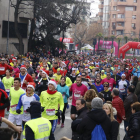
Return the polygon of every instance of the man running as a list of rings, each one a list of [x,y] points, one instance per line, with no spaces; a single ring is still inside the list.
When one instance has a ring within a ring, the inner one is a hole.
[[[76,110],[76,106],[75,108],[76,104],[76,100],[77,100],[84,97],[85,92],[88,90],[86,86],[83,84],[82,85],[82,80],[80,76],[79,75],[76,79],[76,83],[72,84],[71,88],[70,89],[70,95],[71,95],[70,99],[72,99],[71,114],[71,118],[73,121],[76,117],[77,111]]]
[[[20,73],[16,74],[15,78],[18,77],[21,79],[21,88],[26,91],[26,90],[28,83],[29,82],[33,82],[33,80],[31,76],[27,73],[27,70],[25,66],[23,64],[20,69]]]
[[[22,118],[21,120],[23,112],[23,107],[21,110],[21,114],[17,114],[16,111],[16,107],[18,103],[20,96],[26,92],[24,90],[20,88],[21,79],[19,78],[15,78],[14,81],[14,87],[11,87],[10,90],[9,97],[11,101],[10,106],[10,113],[8,119],[9,121],[13,123],[14,123],[15,121],[17,126],[21,126],[22,124]],[[18,134],[18,139],[16,140],[20,140],[20,138],[21,134]]]

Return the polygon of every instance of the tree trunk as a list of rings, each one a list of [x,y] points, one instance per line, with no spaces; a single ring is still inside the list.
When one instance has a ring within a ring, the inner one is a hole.
[[[63,30],[62,42],[61,43],[62,53],[63,55],[63,42],[64,38],[65,34],[64,36],[64,32]]]
[[[17,0],[16,6],[15,9],[14,17],[15,27],[15,32],[19,42],[19,54],[24,54],[24,46],[22,37],[19,32],[18,27],[18,13],[19,7],[22,1],[23,0]]]
[[[98,50],[99,50],[100,38],[98,40]]]
[[[31,51],[33,51],[33,49],[35,46],[34,47],[32,41],[33,41],[32,37],[33,39],[33,35],[35,28],[35,19],[32,19],[31,22],[31,27],[30,34],[28,42],[28,52]]]

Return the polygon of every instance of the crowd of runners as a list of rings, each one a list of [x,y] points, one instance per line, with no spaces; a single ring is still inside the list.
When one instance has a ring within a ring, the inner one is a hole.
[[[23,140],[58,140],[54,134],[57,124],[63,129],[66,129],[65,122],[65,113],[66,109],[70,108],[70,116],[72,120],[71,128],[72,130],[71,138],[62,137],[61,140],[120,140],[120,125],[124,120],[125,135],[124,140],[140,140],[140,65],[140,61],[134,58],[132,59],[124,59],[107,56],[99,56],[87,54],[70,54],[66,56],[66,54],[56,57],[50,54],[36,54],[28,52],[25,56],[18,56],[2,54],[0,56],[0,123],[4,122],[8,124],[9,128],[0,128],[0,140],[10,140],[14,136],[18,140],[20,140],[22,133],[23,137]],[[16,137],[14,131],[10,127],[11,127],[17,132],[18,132]],[[8,120],[6,120],[5,116],[8,116]],[[15,127],[12,123],[16,124]]]

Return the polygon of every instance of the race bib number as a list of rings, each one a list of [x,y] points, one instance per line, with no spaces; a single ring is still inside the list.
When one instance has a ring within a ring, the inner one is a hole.
[[[49,116],[54,116],[55,114],[55,109],[46,109],[46,114]]]
[[[74,93],[74,97],[76,101],[77,100],[80,98],[80,93]]]
[[[120,89],[121,94],[123,92],[125,92],[125,89]]]
[[[65,98],[65,94],[62,94],[63,98],[64,100]]]
[[[12,111],[16,111],[17,104],[11,106],[10,107]]]
[[[24,111],[24,115],[30,117],[30,113],[25,110]]]
[[[10,89],[7,89],[4,91],[9,92],[10,92]]]
[[[5,67],[0,67],[0,71],[5,71]]]

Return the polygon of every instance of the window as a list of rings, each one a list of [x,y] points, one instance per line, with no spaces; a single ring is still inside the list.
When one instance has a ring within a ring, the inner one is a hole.
[[[126,16],[123,14],[118,14],[118,18],[124,18]]]
[[[122,2],[126,2],[126,0],[118,0]]]
[[[112,30],[112,35],[116,34],[114,33],[116,32]]]
[[[117,2],[117,0],[114,0],[114,2]]]
[[[113,14],[112,17],[115,18],[116,18],[116,14]]]
[[[137,0],[132,1],[135,3],[137,3]]]
[[[117,6],[113,6],[113,10],[117,10]]]
[[[134,7],[125,7],[125,10],[128,11],[133,11],[134,9]]]
[[[124,22],[119,22],[118,21],[117,26],[124,26]]]
[[[133,14],[132,19],[136,19],[136,15],[134,15]]]
[[[104,4],[103,0],[101,3],[102,4]]]
[[[133,31],[132,30],[131,35],[135,35],[135,32]]]
[[[118,30],[116,31],[117,35],[123,35],[123,30]]]
[[[135,27],[135,23],[132,23],[131,27],[132,26],[133,29]]]

